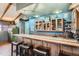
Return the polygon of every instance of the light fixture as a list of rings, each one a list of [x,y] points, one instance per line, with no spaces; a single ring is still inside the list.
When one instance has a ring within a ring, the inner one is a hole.
[[[54,12],[57,14],[63,12],[61,11],[63,10],[58,10]]]
[[[34,17],[39,17],[39,15],[35,15]]]

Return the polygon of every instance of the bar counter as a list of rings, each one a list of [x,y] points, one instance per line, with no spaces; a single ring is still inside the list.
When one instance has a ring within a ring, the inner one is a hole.
[[[54,56],[58,55],[60,50],[64,51],[71,55],[79,55],[79,42],[77,40],[64,38],[60,37],[52,37],[46,36],[38,35],[24,34],[13,34],[13,36],[22,37],[24,40],[24,38],[29,39],[30,39],[33,44],[32,40],[33,41],[36,40],[34,41],[38,41],[42,42],[43,45],[45,41],[46,42],[48,47],[49,45],[51,48],[51,55],[56,55]],[[37,44],[38,44],[38,43],[37,42]]]

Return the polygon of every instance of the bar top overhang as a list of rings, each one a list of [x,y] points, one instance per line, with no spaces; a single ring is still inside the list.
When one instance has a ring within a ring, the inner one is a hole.
[[[33,40],[31,39],[35,40],[42,41],[50,43],[53,43],[66,45],[77,47],[79,47],[79,42],[77,40],[64,38],[60,37],[51,37],[47,36],[37,35],[25,34],[13,34],[13,36],[15,36],[27,38]]]

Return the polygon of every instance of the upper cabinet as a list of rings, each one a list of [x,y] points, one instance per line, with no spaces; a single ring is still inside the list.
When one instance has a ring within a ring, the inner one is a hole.
[[[79,30],[79,7],[77,7],[73,9],[72,12],[72,32],[74,32],[75,34],[76,30]]]
[[[59,31],[63,31],[64,20],[62,19],[57,19],[57,30]]]
[[[35,30],[38,31],[62,31],[63,32],[64,19],[53,19],[47,22],[43,21],[36,21],[35,24]]]

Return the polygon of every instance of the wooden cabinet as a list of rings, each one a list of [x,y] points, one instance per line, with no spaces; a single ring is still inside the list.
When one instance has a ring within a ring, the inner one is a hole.
[[[73,47],[72,46],[62,45],[61,50],[63,54],[69,55],[73,55]]]
[[[50,31],[50,22],[49,22],[47,23],[46,24],[46,31]]]
[[[73,47],[73,55],[78,56],[79,56],[79,47]]]
[[[47,22],[43,21],[36,21],[35,26],[36,31],[63,31],[64,21],[64,19],[54,19]]]
[[[56,20],[51,20],[51,30],[56,30]]]
[[[44,21],[36,21],[35,25],[35,29],[39,31],[40,30],[44,30],[45,29],[44,24],[45,26]]]
[[[79,6],[78,8],[73,9],[72,14],[72,32],[74,32],[75,33],[77,29],[78,31],[79,27],[79,9],[78,11]]]
[[[57,19],[57,30],[59,31],[63,31],[64,20],[62,19]]]
[[[79,47],[70,46],[64,45],[62,45],[61,49],[63,53],[68,55],[75,56],[79,56]]]
[[[51,43],[53,44],[49,43],[48,45],[51,49],[50,53],[51,51],[51,56],[58,56],[59,54],[60,48],[59,50],[59,45],[57,44]]]

